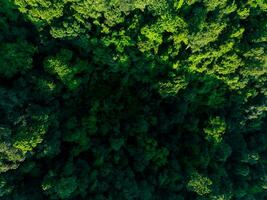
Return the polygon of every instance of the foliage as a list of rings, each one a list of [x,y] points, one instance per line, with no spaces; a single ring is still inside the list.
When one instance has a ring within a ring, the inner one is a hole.
[[[191,178],[187,185],[187,188],[190,190],[195,192],[200,195],[205,195],[210,193],[212,189],[208,188],[212,185],[212,181],[209,179],[200,175],[201,174],[195,173],[194,173]]]
[[[262,0],[231,1],[223,0],[40,0],[0,0],[0,199],[9,200],[77,199],[82,200],[243,200],[251,199],[262,200],[267,199],[267,137],[266,133],[267,115],[266,95],[267,65],[266,45],[267,37],[266,18],[267,4]]]

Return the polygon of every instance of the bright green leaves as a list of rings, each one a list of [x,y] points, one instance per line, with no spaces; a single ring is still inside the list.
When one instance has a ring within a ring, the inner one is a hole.
[[[184,0],[177,0],[175,1],[174,2],[174,8],[178,10],[183,6],[184,2]]]
[[[223,60],[224,61],[220,61],[223,59],[229,59],[233,61],[239,62],[240,60],[237,55],[232,55],[231,57],[233,58],[228,58],[227,53],[232,51],[233,49],[233,45],[235,45],[231,42],[227,42],[226,44],[223,44],[218,47],[220,48],[212,49],[212,51],[203,51],[200,53],[196,53],[190,56],[188,60],[190,64],[189,69],[190,71],[202,73],[203,72],[213,75],[213,76],[219,74],[228,74],[235,71],[234,70],[240,65],[234,67],[234,69],[231,69],[232,66],[228,66],[230,65],[224,67],[222,63],[220,62],[224,62],[225,64],[229,63],[229,61],[227,62]],[[217,70],[218,67],[225,69],[226,72],[221,72],[219,69]],[[229,67],[231,68],[226,68]]]
[[[30,105],[27,90],[19,88],[16,91],[1,87],[0,92],[1,99],[0,102],[0,113],[2,120],[0,126],[0,173],[6,172],[13,169],[17,169],[20,164],[25,160],[26,156],[26,152],[30,152],[41,143],[46,132],[48,124],[48,114],[44,110],[39,113],[34,109],[35,105]]]
[[[71,90],[76,89],[82,82],[81,78],[77,77],[76,75],[85,71],[90,70],[90,68],[87,64],[87,63],[81,60],[77,60],[75,63],[71,63],[71,60],[73,55],[71,51],[69,50],[63,49],[55,56],[54,56],[47,58],[44,64],[44,67],[47,72],[53,75],[57,76],[58,79]]]
[[[46,114],[40,115],[39,114],[31,116],[31,118],[25,125],[21,125],[18,129],[15,138],[13,146],[18,149],[22,151],[24,153],[31,151],[41,143],[42,143],[44,135],[45,135],[48,129],[48,125],[49,116]]]
[[[179,16],[168,14],[161,16],[158,21],[157,24],[154,25],[154,28],[159,30],[161,33],[165,32],[169,33],[173,33],[185,31],[184,29],[188,26],[187,25],[183,19]]]
[[[204,4],[207,8],[208,11],[212,11],[216,9],[217,8],[222,8],[227,4],[227,0],[204,0]]]
[[[215,78],[224,82],[230,89],[235,90],[240,89],[245,87],[247,83],[245,78],[241,80],[242,72],[239,72],[245,69],[244,66],[245,64],[241,57],[236,53],[234,53],[234,43],[229,41],[230,42],[225,43],[214,49],[208,47],[208,50],[202,51],[199,53],[195,53],[190,56],[188,60],[190,64],[188,69],[192,72],[204,73]]]
[[[0,75],[2,75],[6,77],[7,78],[11,78],[15,75],[19,73],[24,74],[30,69],[32,68],[33,56],[35,49],[32,45],[26,42],[22,41],[19,41],[15,43],[4,43],[0,44],[0,58],[1,56],[0,63]]]
[[[261,10],[266,12],[267,10],[267,3],[263,0],[249,0],[248,3],[248,5],[252,7],[253,8],[257,8],[257,7],[261,9]]]
[[[237,13],[241,19],[246,19],[248,17],[250,13],[250,9],[249,8],[245,8],[243,9],[239,9],[238,8]]]
[[[141,52],[150,51],[152,49],[156,54],[158,51],[159,45],[163,42],[162,35],[156,31],[152,30],[147,27],[143,27],[141,31],[141,34],[146,35],[144,36],[148,39],[147,40],[146,42],[140,42],[139,44],[139,48]]]
[[[47,69],[47,71],[53,74],[57,75],[60,80],[71,89],[74,89],[79,83],[75,80],[73,80],[74,74],[72,68],[67,64],[69,63],[63,62],[66,60],[62,60],[59,58],[66,58],[62,57],[64,55],[60,55],[57,57],[52,57],[47,60],[45,64],[45,69]],[[68,54],[70,53],[69,51]],[[66,61],[68,61],[67,59]],[[65,52],[64,53],[65,55]]]
[[[126,13],[130,10],[132,9],[132,5],[128,2],[114,1],[109,2],[105,0],[101,0],[93,1],[89,0],[86,0],[75,3],[73,3],[72,8],[78,13],[74,15],[79,20],[83,22],[87,22],[85,21],[92,18],[92,23],[101,27],[101,26],[106,27],[103,25],[112,26],[113,26],[124,21],[124,18],[122,13]],[[101,24],[99,22],[101,18],[105,18],[104,24]]]
[[[72,16],[66,18],[66,20],[61,23],[57,23],[59,18],[64,17],[64,9],[66,9],[65,5],[69,2],[68,0],[64,1],[38,0],[15,0],[15,3],[18,7],[21,13],[25,14],[37,27],[41,30],[45,29],[45,27],[49,27],[51,35],[55,38],[71,38],[76,37],[80,34],[86,32],[83,28],[88,26],[81,26],[78,20],[74,20]]]
[[[47,23],[51,23],[51,21],[60,17],[64,15],[63,14],[64,4],[62,4],[62,1],[59,1],[51,2],[51,0],[15,0],[15,4],[19,7],[20,12],[25,13],[32,21],[38,25],[44,24],[43,23],[43,22]]]
[[[96,23],[99,21],[95,20],[101,17],[103,12],[107,12],[107,6],[106,1],[102,0],[90,1],[92,0],[86,0],[82,1],[79,1],[76,3],[72,5],[72,8],[78,13],[74,16],[83,21],[84,21],[84,19],[90,18],[95,19],[94,23]]]
[[[243,65],[242,59],[235,54],[231,55],[229,55],[219,63],[215,65],[213,69],[215,73],[224,75],[233,74],[237,69]]]
[[[188,183],[187,184],[187,189],[196,193],[201,196],[203,195],[207,195],[207,194],[211,193],[211,189],[210,188],[212,184],[212,181],[208,178],[198,173],[193,173],[195,174],[192,174],[190,179]]]
[[[80,34],[84,34],[86,31],[79,23],[75,21],[73,22],[68,22],[64,21],[61,26],[57,27],[52,27],[50,32],[52,36],[52,37],[57,38],[75,38],[79,36]]]
[[[188,45],[188,36],[187,38],[188,31],[184,31],[184,32],[176,34],[175,33],[172,37],[174,45],[174,49],[177,51],[173,53],[175,54],[173,55],[178,55],[179,51],[182,46],[182,44]]]
[[[97,1],[85,0],[76,1],[70,0],[59,1],[45,0],[15,0],[15,4],[18,6],[19,10],[34,22],[36,26],[41,28],[41,30],[48,27],[52,36],[55,38],[69,39],[76,38],[80,35],[90,31],[92,24],[103,30],[110,30],[108,29],[124,22],[127,15],[134,10],[143,10],[147,7],[155,14],[161,14],[168,6],[167,2],[163,0],[160,2],[152,0],[147,0],[143,1],[137,0],[131,1],[115,0],[111,1],[103,0],[95,0]]]
[[[154,16],[160,16],[164,15],[169,12],[170,7],[169,6],[169,2],[166,0],[146,0],[147,4],[148,11],[149,10],[152,14]]]
[[[14,147],[10,146],[10,144],[7,144],[3,142],[4,143],[0,143],[0,173],[6,172],[13,169],[17,169],[19,165],[25,158],[22,152],[18,149]]]
[[[131,37],[127,36],[125,31],[123,30],[124,31],[114,32],[113,32],[111,36],[103,38],[103,44],[108,47],[114,45],[116,48],[117,52],[122,53],[124,53],[125,52],[127,47],[133,46],[133,40],[132,42]]]
[[[233,38],[241,38],[245,30],[245,28],[237,28],[239,29],[235,29],[235,30],[231,35],[230,37]]]
[[[247,60],[246,64],[248,64],[243,68],[241,70],[242,74],[247,77],[253,77],[258,78],[266,76],[267,72],[267,56],[265,52],[264,53],[264,48],[253,48],[248,51],[244,53],[244,56]],[[261,80],[260,78],[259,82]]]
[[[225,23],[213,23],[209,24],[205,24],[202,30],[196,33],[191,34],[189,37],[189,46],[192,50],[194,52],[200,51],[201,49],[212,42],[215,42],[218,38],[224,29],[225,29],[226,25]]]
[[[4,127],[0,127],[0,174],[4,172],[8,171],[12,169],[16,169],[19,165],[24,159],[22,152],[12,146],[11,141],[11,137],[12,133],[11,129]]]
[[[223,135],[225,134],[226,128],[226,124],[224,120],[219,117],[213,117],[215,118],[210,118],[210,119],[206,128],[204,128],[205,138],[209,141],[215,144],[221,143]]]
[[[172,80],[171,80],[164,82],[160,82],[159,85],[159,92],[162,97],[176,96],[180,90],[185,89],[188,83],[187,82],[185,79],[185,77],[176,77]]]
[[[4,128],[0,128],[1,143],[0,144],[0,173],[5,172],[9,170],[18,168],[21,162],[25,160],[25,156],[27,152],[32,152],[34,148],[36,148],[43,140],[44,135],[47,131],[48,125],[48,115],[33,115],[30,120],[24,121],[24,124],[21,124],[15,132],[15,136],[13,133],[11,136],[11,130]],[[3,138],[5,140],[2,142]]]
[[[168,14],[160,17],[156,23],[151,26],[145,26],[141,29],[141,33],[146,39],[147,40],[143,40],[140,36],[139,39],[138,45],[141,52],[144,52],[152,50],[156,55],[158,52],[159,47],[163,42],[163,35],[164,33],[177,34],[181,34],[177,36],[181,38],[176,38],[176,45],[179,45],[180,42],[185,41],[187,40],[182,38],[183,37],[182,33],[186,31],[186,26],[187,26],[183,19],[177,16],[173,16]]]

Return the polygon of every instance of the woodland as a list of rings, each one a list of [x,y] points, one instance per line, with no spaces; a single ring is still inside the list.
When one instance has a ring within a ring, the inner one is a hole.
[[[0,0],[0,200],[267,200],[267,195],[267,15],[267,2],[263,0]]]

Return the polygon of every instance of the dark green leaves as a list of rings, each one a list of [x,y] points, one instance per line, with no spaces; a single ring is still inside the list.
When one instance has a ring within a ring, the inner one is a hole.
[[[0,55],[1,59],[0,60],[0,74],[6,78],[10,78],[19,73],[24,74],[30,69],[32,68],[33,56],[35,49],[32,45],[26,42],[22,41],[19,41],[15,43],[2,43],[0,46]]]

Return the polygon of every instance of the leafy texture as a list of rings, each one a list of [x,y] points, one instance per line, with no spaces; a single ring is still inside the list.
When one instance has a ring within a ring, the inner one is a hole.
[[[218,0],[39,0],[0,0],[0,199],[9,200],[141,200],[267,200],[267,170],[266,100],[267,62],[266,47],[267,35],[266,2],[262,0],[246,0],[240,1]]]

